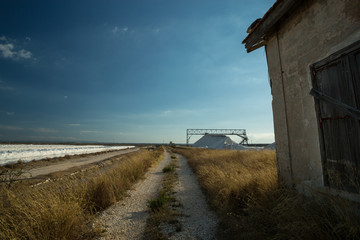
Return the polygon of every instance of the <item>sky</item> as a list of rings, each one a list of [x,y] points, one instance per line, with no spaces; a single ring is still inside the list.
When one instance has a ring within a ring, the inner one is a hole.
[[[264,47],[247,54],[242,41],[247,35],[246,30],[254,20],[263,16],[276,0],[120,0],[94,1],[2,0],[0,11],[0,141],[116,142],[121,143],[186,143],[186,129],[246,129],[250,143],[272,143],[274,139],[273,120],[271,103],[272,99]],[[195,136],[190,139],[191,144],[196,140]]]

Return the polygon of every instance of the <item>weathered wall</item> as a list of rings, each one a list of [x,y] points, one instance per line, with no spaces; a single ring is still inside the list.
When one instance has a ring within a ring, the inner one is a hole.
[[[277,33],[273,34],[266,42],[266,49],[269,73],[272,85],[274,124],[279,174],[288,184],[293,184],[301,190],[304,186],[323,187],[323,178],[318,127],[314,99],[309,93],[312,87],[312,83],[310,71],[310,65],[323,59],[335,52],[355,42],[360,40],[360,5],[358,1],[346,0],[312,0],[304,4],[288,19],[282,22]]]

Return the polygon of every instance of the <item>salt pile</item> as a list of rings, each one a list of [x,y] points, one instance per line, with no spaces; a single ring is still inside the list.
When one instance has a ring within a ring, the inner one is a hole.
[[[245,147],[235,142],[230,138],[225,135],[217,134],[206,134],[196,142],[193,145],[193,147],[205,148],[214,149],[233,149],[242,150],[246,149]]]
[[[276,143],[275,142],[273,143],[268,145],[264,147],[264,149],[268,149],[275,150],[276,148]]]
[[[0,144],[0,165],[16,162],[20,160],[27,162],[33,160],[38,160],[46,158],[63,157],[67,155],[73,155],[93,153],[100,152],[125,149],[129,148],[133,148],[135,146],[115,146],[93,145],[44,145],[22,144]]]

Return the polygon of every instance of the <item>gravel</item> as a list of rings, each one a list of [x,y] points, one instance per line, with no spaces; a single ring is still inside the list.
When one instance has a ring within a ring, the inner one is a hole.
[[[99,222],[104,229],[105,227],[107,234],[100,239],[143,239],[143,235],[146,225],[146,221],[150,215],[147,205],[148,200],[155,197],[161,185],[161,181],[163,177],[162,169],[171,162],[169,153],[165,152],[165,158],[157,166],[153,168],[145,175],[145,179],[134,186],[134,190],[130,190],[127,197],[122,201],[114,205],[102,212],[99,218]],[[185,158],[180,155],[176,154],[179,162],[178,177],[174,190],[176,199],[180,203],[178,220],[181,224],[181,231],[177,231],[171,224],[161,224],[162,232],[166,234],[168,239],[199,239],[208,240],[215,239],[214,235],[217,227],[218,220],[216,215],[208,207],[204,196],[199,186],[197,178],[189,167]]]
[[[25,178],[31,178],[36,177],[40,175],[45,175],[56,172],[60,171],[64,171],[69,169],[73,167],[79,167],[84,165],[103,161],[105,160],[116,156],[125,154],[137,151],[140,149],[138,148],[133,148],[135,149],[130,149],[112,152],[108,152],[95,155],[79,156],[73,157],[72,159],[68,160],[63,160],[63,161],[48,165],[49,166],[42,166],[31,169],[25,174],[24,175]],[[46,161],[45,164],[49,164]]]
[[[179,162],[178,177],[179,175],[178,181],[174,189],[176,193],[175,195],[178,202],[180,202],[182,207],[179,209],[180,213],[180,217],[178,219],[182,227],[180,232],[173,231],[168,235],[168,239],[185,239],[189,240],[194,239],[201,239],[206,240],[215,239],[215,233],[218,221],[216,214],[210,210],[206,202],[205,197],[201,190],[196,176],[188,165],[187,161],[183,156],[176,154]],[[169,232],[169,228],[164,230]]]
[[[149,170],[145,175],[144,179],[134,185],[133,190],[129,190],[126,198],[110,207],[100,214],[99,221],[100,225],[106,230],[106,235],[100,239],[124,239],[128,240],[133,239],[141,239],[146,226],[146,221],[150,215],[146,202],[152,198],[155,198],[163,177],[162,169],[170,163],[170,155],[166,152],[163,160],[154,167]]]

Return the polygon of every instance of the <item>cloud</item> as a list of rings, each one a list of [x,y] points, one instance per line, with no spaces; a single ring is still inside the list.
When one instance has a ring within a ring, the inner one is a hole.
[[[76,127],[81,126],[81,124],[73,123],[71,124],[66,124],[67,126]]]
[[[24,38],[28,41],[29,41],[33,40],[29,37]]]
[[[16,131],[23,130],[23,128],[18,127],[14,126],[0,125],[0,129],[7,130],[15,130]]]
[[[64,96],[64,99],[68,99],[68,96]]]
[[[58,131],[54,129],[46,128],[23,128],[15,126],[4,125],[0,125],[0,129],[7,130],[18,131],[22,130],[35,132],[38,133],[57,133]],[[10,112],[5,113],[8,115],[13,115],[16,113]]]
[[[3,35],[0,39],[1,41],[5,41],[5,43],[1,43],[0,46],[0,56],[4,58],[7,58],[15,60],[22,59],[28,59],[32,58],[32,54],[30,51],[23,49],[18,50],[18,47],[16,47],[13,42],[4,36]]]
[[[18,52],[18,56],[20,56],[22,58],[28,59],[32,57],[32,53],[29,51],[23,49]]]
[[[6,115],[11,116],[15,115],[15,112],[6,112]]]
[[[58,131],[53,129],[45,128],[36,128],[32,129],[29,129],[35,132],[44,133],[57,133]]]
[[[117,33],[120,29],[116,26],[112,29],[113,34],[114,33]]]
[[[78,138],[72,137],[68,137],[52,136],[27,136],[27,138],[30,138],[34,140],[49,140],[66,141],[70,141],[79,140]]]
[[[115,26],[112,30],[113,33],[115,34],[119,32],[123,33],[124,35],[129,30],[127,26],[126,26],[122,28],[117,27],[119,26]]]
[[[0,90],[5,90],[10,91],[14,89],[12,87],[2,86],[0,84]]]
[[[94,133],[98,133],[98,131],[90,130],[84,130],[79,132],[82,134]]]
[[[2,57],[7,58],[12,58],[14,57],[16,53],[14,51],[13,53],[13,48],[14,48],[13,44],[0,44],[0,49]]]
[[[5,90],[9,91],[13,90],[13,88],[6,85],[6,83],[4,81],[0,80],[0,90]]]
[[[163,116],[167,116],[173,112],[171,110],[167,110],[165,111],[164,111],[160,114]]]
[[[265,143],[270,143],[274,142],[274,134],[272,131],[271,133],[267,132],[268,133],[257,133],[249,134],[248,137],[250,141],[249,144],[250,142]]]

